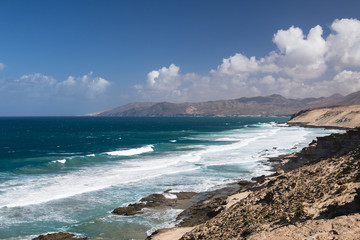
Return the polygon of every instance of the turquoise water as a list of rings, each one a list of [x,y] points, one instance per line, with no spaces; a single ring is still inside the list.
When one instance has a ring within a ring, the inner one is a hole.
[[[173,191],[207,191],[240,179],[248,180],[252,177],[269,173],[270,168],[266,163],[268,157],[299,150],[318,136],[323,136],[335,131],[331,130],[291,127],[276,122],[287,121],[288,117],[180,118],[106,118],[65,117],[61,118],[0,118],[0,239],[30,239],[37,235],[52,232],[65,231],[96,239],[142,239],[158,228],[174,226],[176,216],[182,209],[149,210],[143,215],[127,217],[110,214],[114,208],[135,202],[147,195],[169,189]]]

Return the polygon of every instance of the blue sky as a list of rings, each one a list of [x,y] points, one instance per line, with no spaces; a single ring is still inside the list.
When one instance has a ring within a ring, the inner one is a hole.
[[[0,116],[43,115],[77,115],[111,108],[134,101],[169,101],[174,102],[215,100],[278,93],[288,97],[326,96],[338,92],[344,95],[360,89],[360,35],[355,33],[360,32],[360,1],[264,1],[195,0],[169,1],[152,0],[112,1],[106,0],[38,1],[2,0],[0,6]]]

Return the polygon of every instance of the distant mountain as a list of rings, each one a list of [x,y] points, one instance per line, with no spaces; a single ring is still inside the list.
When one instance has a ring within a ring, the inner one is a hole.
[[[152,102],[142,102],[132,103],[113,109],[90,114],[86,116],[108,116],[125,117],[156,116],[268,116],[291,115],[305,109],[341,105],[353,105],[360,104],[360,92],[356,92],[345,96],[335,94],[328,97],[297,99],[289,99],[277,94],[263,97],[261,96],[247,98],[243,97],[238,99],[188,103],[178,103],[160,102],[156,103]]]

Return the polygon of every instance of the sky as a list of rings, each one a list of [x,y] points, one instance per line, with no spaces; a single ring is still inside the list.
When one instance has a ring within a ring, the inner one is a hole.
[[[132,102],[146,101],[191,102],[228,99],[276,94],[291,98],[320,97],[337,93],[345,95],[360,89],[360,0],[304,0],[300,1],[280,0],[119,0],[0,0],[0,116],[65,116],[80,115],[112,108]]]

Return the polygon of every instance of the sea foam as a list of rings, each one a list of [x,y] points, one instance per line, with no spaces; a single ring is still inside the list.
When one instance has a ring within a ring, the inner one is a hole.
[[[129,149],[127,149],[114,151],[108,152],[106,152],[106,154],[114,156],[128,156],[139,155],[145,153],[154,151],[153,148],[155,146],[151,145],[147,145],[139,148]]]
[[[62,160],[57,160],[51,161],[54,163],[60,163],[65,164],[67,160],[65,159],[60,159]]]
[[[205,140],[214,141],[226,135],[237,141],[226,144],[218,145],[201,145],[201,148],[158,155],[146,155],[128,159],[115,161],[110,164],[82,168],[64,174],[62,173],[15,180],[11,180],[0,185],[2,192],[0,200],[0,207],[12,207],[38,204],[111,187],[138,182],[159,177],[159,182],[164,181],[162,176],[178,176],[185,173],[188,178],[194,176],[198,178],[202,175],[213,183],[221,184],[220,178],[224,180],[223,175],[233,174],[235,178],[238,172],[227,173],[216,168],[206,169],[211,166],[228,166],[239,164],[246,169],[251,170],[255,166],[261,173],[270,167],[262,167],[256,163],[263,160],[270,156],[274,156],[283,153],[281,149],[289,149],[295,145],[306,142],[311,131],[306,129],[278,127],[273,124],[260,124],[258,128],[248,128],[244,130],[233,130],[217,134],[193,136]],[[139,148],[121,150],[109,152],[101,156],[133,156],[154,151],[153,145],[147,145]],[[209,188],[204,181],[199,185],[188,186],[190,190]],[[266,156],[261,154],[263,149],[268,149]]]

